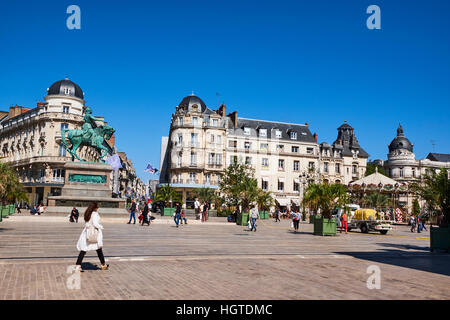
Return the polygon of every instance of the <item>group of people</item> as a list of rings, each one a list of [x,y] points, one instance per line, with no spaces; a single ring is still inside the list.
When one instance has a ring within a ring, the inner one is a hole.
[[[209,204],[205,201],[202,203],[199,202],[198,198],[195,198],[194,205],[194,206],[196,217],[197,220],[201,219],[203,221],[201,222],[206,222],[208,218],[208,216]]]
[[[140,209],[139,204],[133,198],[131,201],[130,214],[130,218],[127,224],[131,224],[132,219],[134,221],[133,224],[136,224],[136,212],[139,212],[140,214],[138,218],[139,219],[139,223],[142,227],[145,224],[150,225],[151,220],[155,219],[151,214],[150,205],[149,207],[149,202],[144,203],[144,208]]]
[[[41,202],[37,208],[35,204],[33,207],[32,209],[31,207],[30,214],[33,215],[40,215],[44,213],[46,208]],[[18,213],[20,213],[19,211]]]
[[[416,216],[411,215],[410,219],[411,231],[412,232],[416,232],[417,229],[417,233],[421,233],[423,229],[424,230],[427,230],[423,218],[420,216],[414,217]]]
[[[175,206],[174,219],[177,229],[181,223],[182,225],[183,223],[184,220],[184,224],[187,224],[187,221],[185,211],[182,207],[180,202],[176,202]]]

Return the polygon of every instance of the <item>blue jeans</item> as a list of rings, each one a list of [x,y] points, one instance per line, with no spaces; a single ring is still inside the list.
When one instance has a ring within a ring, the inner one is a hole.
[[[252,227],[250,231],[254,231],[252,230],[254,229],[256,233],[256,227],[255,223],[257,219],[255,218],[251,218],[251,223]]]
[[[130,214],[130,218],[128,223],[131,223],[131,220],[134,219],[134,223],[136,223],[135,212],[136,211],[131,211]]]
[[[180,221],[181,215],[177,214],[174,216],[174,220],[177,226],[178,226]]]

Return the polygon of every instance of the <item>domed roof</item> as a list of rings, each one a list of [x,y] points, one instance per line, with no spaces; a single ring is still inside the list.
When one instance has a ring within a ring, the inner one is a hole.
[[[393,152],[393,151],[401,149],[405,149],[411,152],[413,152],[413,145],[404,135],[403,129],[400,123],[399,126],[397,130],[397,135],[392,141],[389,146],[389,152]]]
[[[187,112],[196,112],[194,111],[201,112],[205,112],[207,108],[206,104],[198,97],[192,94],[192,95],[184,97],[182,101],[180,102],[179,107],[180,108]]]
[[[47,88],[47,95],[56,95],[71,96],[76,97],[82,99],[84,99],[84,94],[81,88],[75,83],[66,78],[66,79],[55,82],[48,90]]]

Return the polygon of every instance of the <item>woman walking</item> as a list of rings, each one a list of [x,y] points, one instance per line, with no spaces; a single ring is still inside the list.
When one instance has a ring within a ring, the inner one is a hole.
[[[84,216],[85,223],[85,227],[82,232],[79,239],[77,244],[77,248],[80,252],[76,264],[76,270],[83,272],[81,265],[83,259],[87,251],[96,250],[101,263],[101,270],[106,270],[110,267],[105,262],[105,261],[102,249],[103,245],[103,238],[102,231],[103,227],[100,223],[100,217],[98,213],[98,206],[96,202],[92,202],[86,210]]]
[[[148,227],[150,225],[149,212],[149,208],[147,202],[145,205],[142,213],[143,217],[142,221],[142,225],[143,227],[144,223],[146,223]]]

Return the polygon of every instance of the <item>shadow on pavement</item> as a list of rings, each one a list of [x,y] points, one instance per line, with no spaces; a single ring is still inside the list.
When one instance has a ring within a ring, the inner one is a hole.
[[[401,267],[440,274],[450,276],[450,270],[449,266],[450,262],[450,255],[437,255],[432,253],[416,252],[410,252],[402,250],[388,249],[382,249],[385,251],[367,252],[334,252],[337,254],[351,256],[358,259],[371,261],[377,263],[388,264]]]
[[[85,270],[100,270],[100,268],[96,265],[92,264],[94,263],[86,262],[88,263],[82,263],[82,269]]]
[[[418,246],[406,244],[402,244],[386,243],[377,243],[377,245],[385,247],[390,247],[399,249],[414,250],[419,250],[423,251],[430,252],[430,247],[428,246]]]

